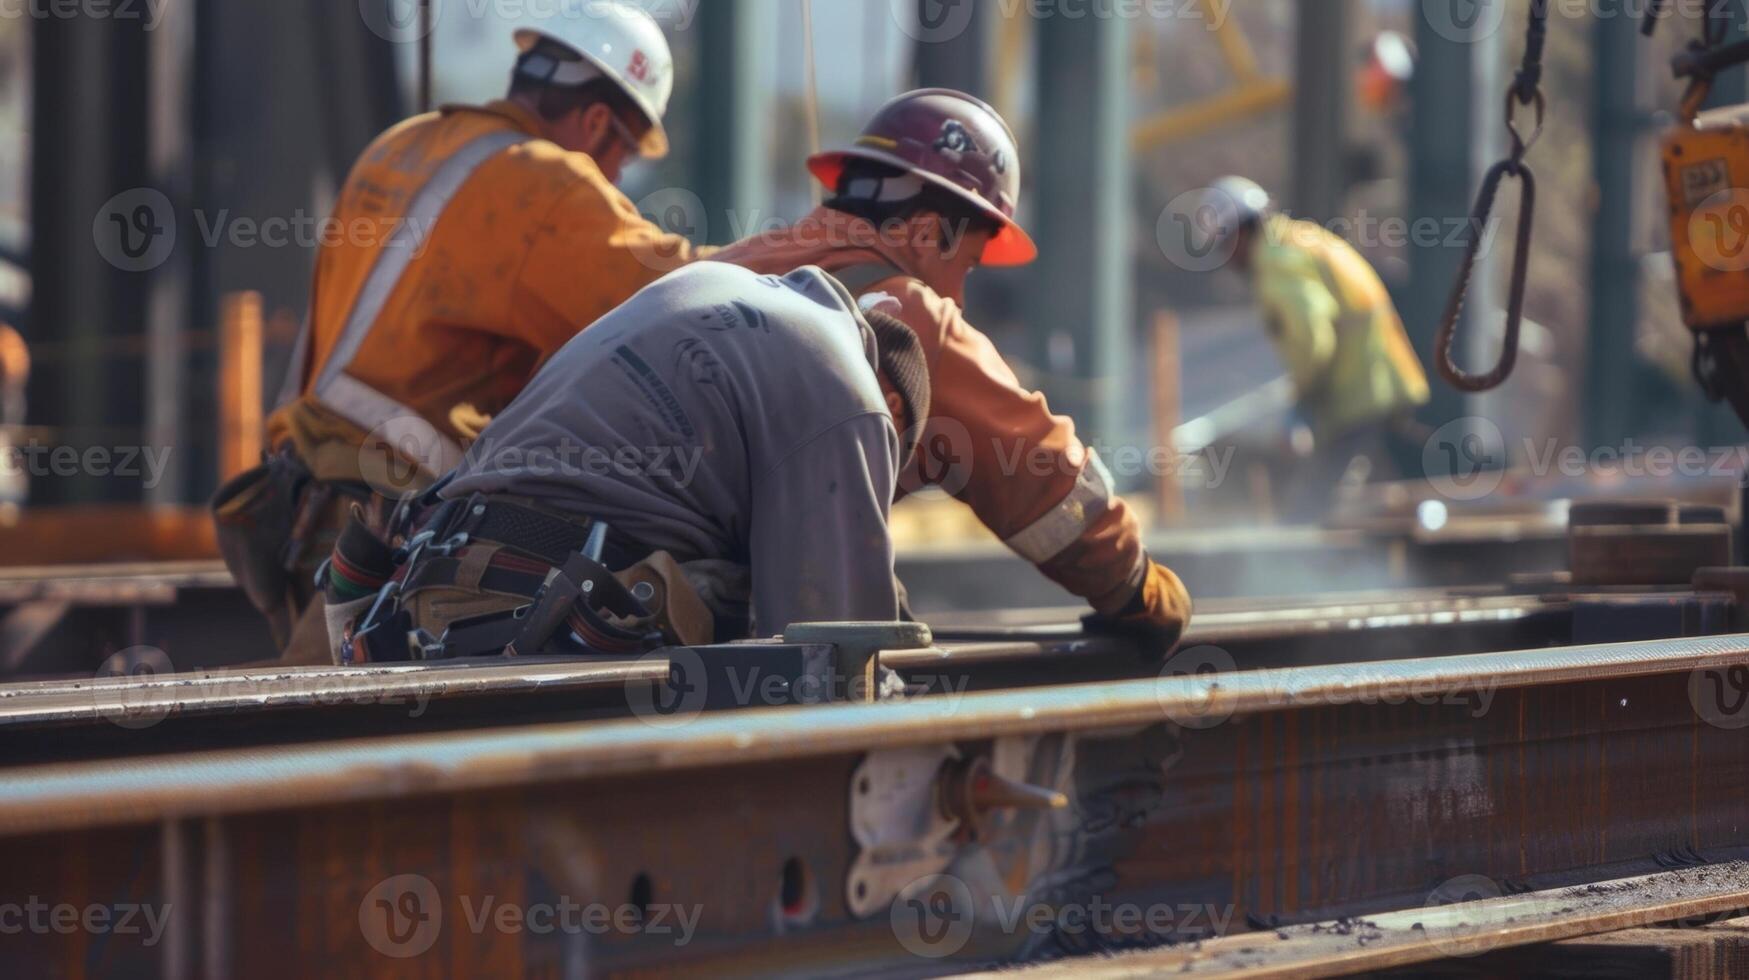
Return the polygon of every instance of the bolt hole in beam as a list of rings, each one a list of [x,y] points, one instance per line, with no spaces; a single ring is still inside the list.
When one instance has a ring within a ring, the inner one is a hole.
[[[799,857],[792,856],[785,861],[781,869],[780,884],[776,913],[779,930],[789,927],[809,925],[817,916],[820,906],[819,893],[815,879],[808,867]]]

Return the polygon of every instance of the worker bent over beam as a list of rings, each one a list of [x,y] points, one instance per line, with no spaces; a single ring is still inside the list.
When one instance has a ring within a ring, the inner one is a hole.
[[[222,490],[214,505],[227,562],[254,603],[267,615],[289,663],[326,661],[326,641],[312,581],[351,508],[372,505],[372,490],[415,491],[454,467],[482,423],[516,396],[538,365],[578,332],[667,271],[696,257],[689,243],[650,224],[614,185],[626,160],[664,156],[669,147],[662,120],[674,84],[671,52],[655,20],[630,4],[596,2],[584,15],[533,17],[513,34],[520,53],[507,98],[482,106],[453,106],[405,121],[380,136],[360,157],[342,188],[333,216],[336,226],[384,228],[381,240],[324,242],[317,258],[308,319],[288,379],[288,402],[269,418],[270,461]]]
[[[895,620],[899,613],[888,518],[898,472],[914,448],[899,437],[911,418],[928,417],[929,387],[922,350],[910,328],[877,308],[864,313],[843,285],[814,267],[768,277],[725,263],[701,262],[674,273],[643,291],[562,348],[475,442],[454,474],[440,484],[388,591],[358,570],[379,564],[387,544],[357,540],[358,524],[348,527],[330,572],[332,635],[340,662],[497,654],[509,644],[517,652],[629,652],[657,642],[695,644],[780,633],[793,622]]]
[[[906,488],[936,481],[972,508],[983,523],[1050,578],[1090,602],[1098,613],[1160,634],[1168,645],[1180,635],[1190,614],[1190,600],[1177,575],[1145,556],[1136,515],[1114,493],[1110,475],[1093,450],[1081,443],[1070,419],[1051,413],[1042,394],[1024,389],[989,339],[967,322],[960,309],[966,277],[978,265],[1023,265],[1036,257],[1036,246],[1013,218],[1020,185],[1020,161],[1013,133],[992,107],[964,93],[931,88],[903,95],[881,107],[852,147],[810,158],[810,171],[835,195],[823,206],[782,232],[763,233],[726,248],[716,258],[779,274],[811,263],[832,272],[861,297],[888,294],[898,305],[898,316],[915,331],[929,360],[933,407],[921,441],[953,446],[951,466],[939,473],[925,470],[921,453],[901,482]],[[1047,460],[1054,465],[1015,467],[1007,460]]]

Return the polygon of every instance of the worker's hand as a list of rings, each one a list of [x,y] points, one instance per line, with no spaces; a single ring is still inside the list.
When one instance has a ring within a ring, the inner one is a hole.
[[[1191,616],[1192,603],[1187,590],[1179,577],[1163,565],[1148,559],[1146,575],[1136,594],[1124,608],[1111,615],[1091,614],[1083,618],[1084,628],[1089,632],[1132,636],[1144,640],[1158,649],[1159,656],[1167,656],[1180,640]]]

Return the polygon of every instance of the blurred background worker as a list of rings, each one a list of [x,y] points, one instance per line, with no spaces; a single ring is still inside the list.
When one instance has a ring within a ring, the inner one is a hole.
[[[1176,574],[1146,557],[1136,516],[1114,492],[1112,478],[1097,454],[1078,439],[1072,419],[1052,414],[1042,395],[1024,388],[989,339],[967,321],[961,311],[967,276],[980,265],[1011,266],[1032,262],[1038,249],[1014,218],[1021,183],[1018,145],[1010,128],[991,106],[962,92],[926,88],[899,96],[879,108],[850,148],[814,155],[807,167],[834,196],[790,228],[750,238],[728,247],[717,257],[776,274],[814,263],[834,273],[858,296],[891,295],[899,305],[899,317],[916,332],[929,359],[933,409],[921,438],[924,449],[901,486],[908,491],[933,482],[971,506],[983,523],[1052,580],[1091,603],[1098,614],[1177,638],[1190,614],[1190,598]]]
[[[1289,483],[1285,508],[1288,518],[1313,523],[1325,515],[1340,487],[1396,478],[1402,441],[1414,441],[1414,412],[1430,400],[1429,383],[1385,286],[1372,266],[1342,238],[1316,224],[1274,212],[1268,192],[1248,178],[1229,176],[1216,181],[1206,193],[1197,218],[1219,249],[1230,249],[1233,267],[1248,275],[1268,331],[1293,382],[1299,414],[1310,430],[1314,446]]]
[[[541,596],[552,570],[566,565],[599,525],[607,528],[600,564],[647,584],[669,642],[699,643],[778,634],[795,621],[894,621],[898,605],[887,521],[897,475],[913,447],[895,424],[928,413],[929,388],[922,353],[912,332],[889,314],[863,313],[845,287],[815,267],[767,277],[727,264],[702,262],[675,273],[635,297],[562,349],[482,435],[441,495],[448,502],[426,526],[437,542],[459,540],[457,549],[431,548],[409,569],[401,595],[402,619],[383,629],[389,654],[405,651],[408,630],[447,639],[444,657],[494,654],[511,639],[495,628],[532,622],[551,633],[513,639],[520,652],[546,649],[564,620],[516,610]],[[585,620],[579,632],[602,652],[626,629]],[[371,602],[366,581],[360,599],[334,594],[335,609]],[[601,600],[606,591],[597,587],[577,601]]]
[[[315,567],[327,555],[350,507],[370,504],[372,487],[393,494],[419,488],[460,462],[462,446],[522,389],[538,365],[574,335],[666,271],[694,257],[690,244],[648,223],[614,184],[629,159],[664,156],[669,147],[662,120],[673,86],[672,56],[658,23],[634,5],[597,2],[548,5],[513,31],[519,52],[507,98],[481,106],[453,106],[403,122],[379,137],[358,160],[338,197],[332,226],[345,232],[324,241],[317,260],[309,317],[288,377],[289,400],[268,421],[272,461],[222,490],[216,506],[228,564],[272,622],[282,645],[311,595]],[[325,659],[325,640],[291,644],[288,660]]]

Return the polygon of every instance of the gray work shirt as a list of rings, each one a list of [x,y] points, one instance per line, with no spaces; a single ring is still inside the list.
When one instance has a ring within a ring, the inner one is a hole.
[[[564,345],[482,434],[442,496],[453,499],[477,492],[529,497],[550,508],[603,520],[625,537],[684,562],[715,559],[750,566],[755,629],[771,636],[793,622],[897,619],[888,515],[896,479],[897,436],[875,374],[876,348],[872,333],[843,286],[812,266],[781,276],[761,276],[732,265],[704,261],[681,269],[652,284]]]

